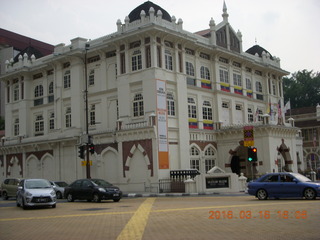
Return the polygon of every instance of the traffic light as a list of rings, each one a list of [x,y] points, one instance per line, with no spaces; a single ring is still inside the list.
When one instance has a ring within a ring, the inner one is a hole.
[[[247,160],[250,162],[258,161],[257,160],[257,148],[255,147],[248,147],[248,156]]]
[[[84,150],[85,150],[84,146],[79,146],[78,149],[78,154],[79,158],[84,159]]]
[[[91,143],[89,146],[89,150],[91,154],[94,154],[95,152],[95,148],[94,144]]]

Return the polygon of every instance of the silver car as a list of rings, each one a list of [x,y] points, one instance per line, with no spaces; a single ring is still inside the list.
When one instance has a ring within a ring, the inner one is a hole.
[[[21,208],[25,209],[29,207],[42,206],[50,206],[53,208],[57,207],[56,206],[56,193],[54,189],[48,180],[42,179],[25,179],[20,182],[17,193],[17,198],[16,203],[18,207],[23,207]]]
[[[62,181],[50,181],[51,185],[54,186],[54,189],[56,192],[57,199],[62,199],[64,197],[64,193],[65,187],[69,186],[68,185],[66,182]]]

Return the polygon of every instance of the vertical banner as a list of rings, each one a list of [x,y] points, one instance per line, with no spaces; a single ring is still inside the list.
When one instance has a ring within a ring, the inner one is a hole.
[[[245,147],[254,146],[254,134],[253,130],[254,130],[253,126],[246,126],[243,128],[244,138],[244,145]]]
[[[157,118],[158,140],[158,151],[159,169],[169,169],[168,143],[167,119],[167,111],[166,90],[166,82],[162,80],[157,79],[156,81],[157,101]]]

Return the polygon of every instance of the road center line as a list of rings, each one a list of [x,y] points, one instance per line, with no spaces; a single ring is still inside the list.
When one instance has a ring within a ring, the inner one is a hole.
[[[142,239],[143,234],[145,229],[152,206],[155,200],[155,198],[148,198],[143,202],[131,218],[117,238],[117,240],[126,240],[128,239],[133,240],[137,240]]]

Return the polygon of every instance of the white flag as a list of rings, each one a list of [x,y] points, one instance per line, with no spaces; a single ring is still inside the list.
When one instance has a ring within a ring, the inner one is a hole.
[[[290,109],[291,109],[290,99],[285,105],[284,109],[285,113]]]

